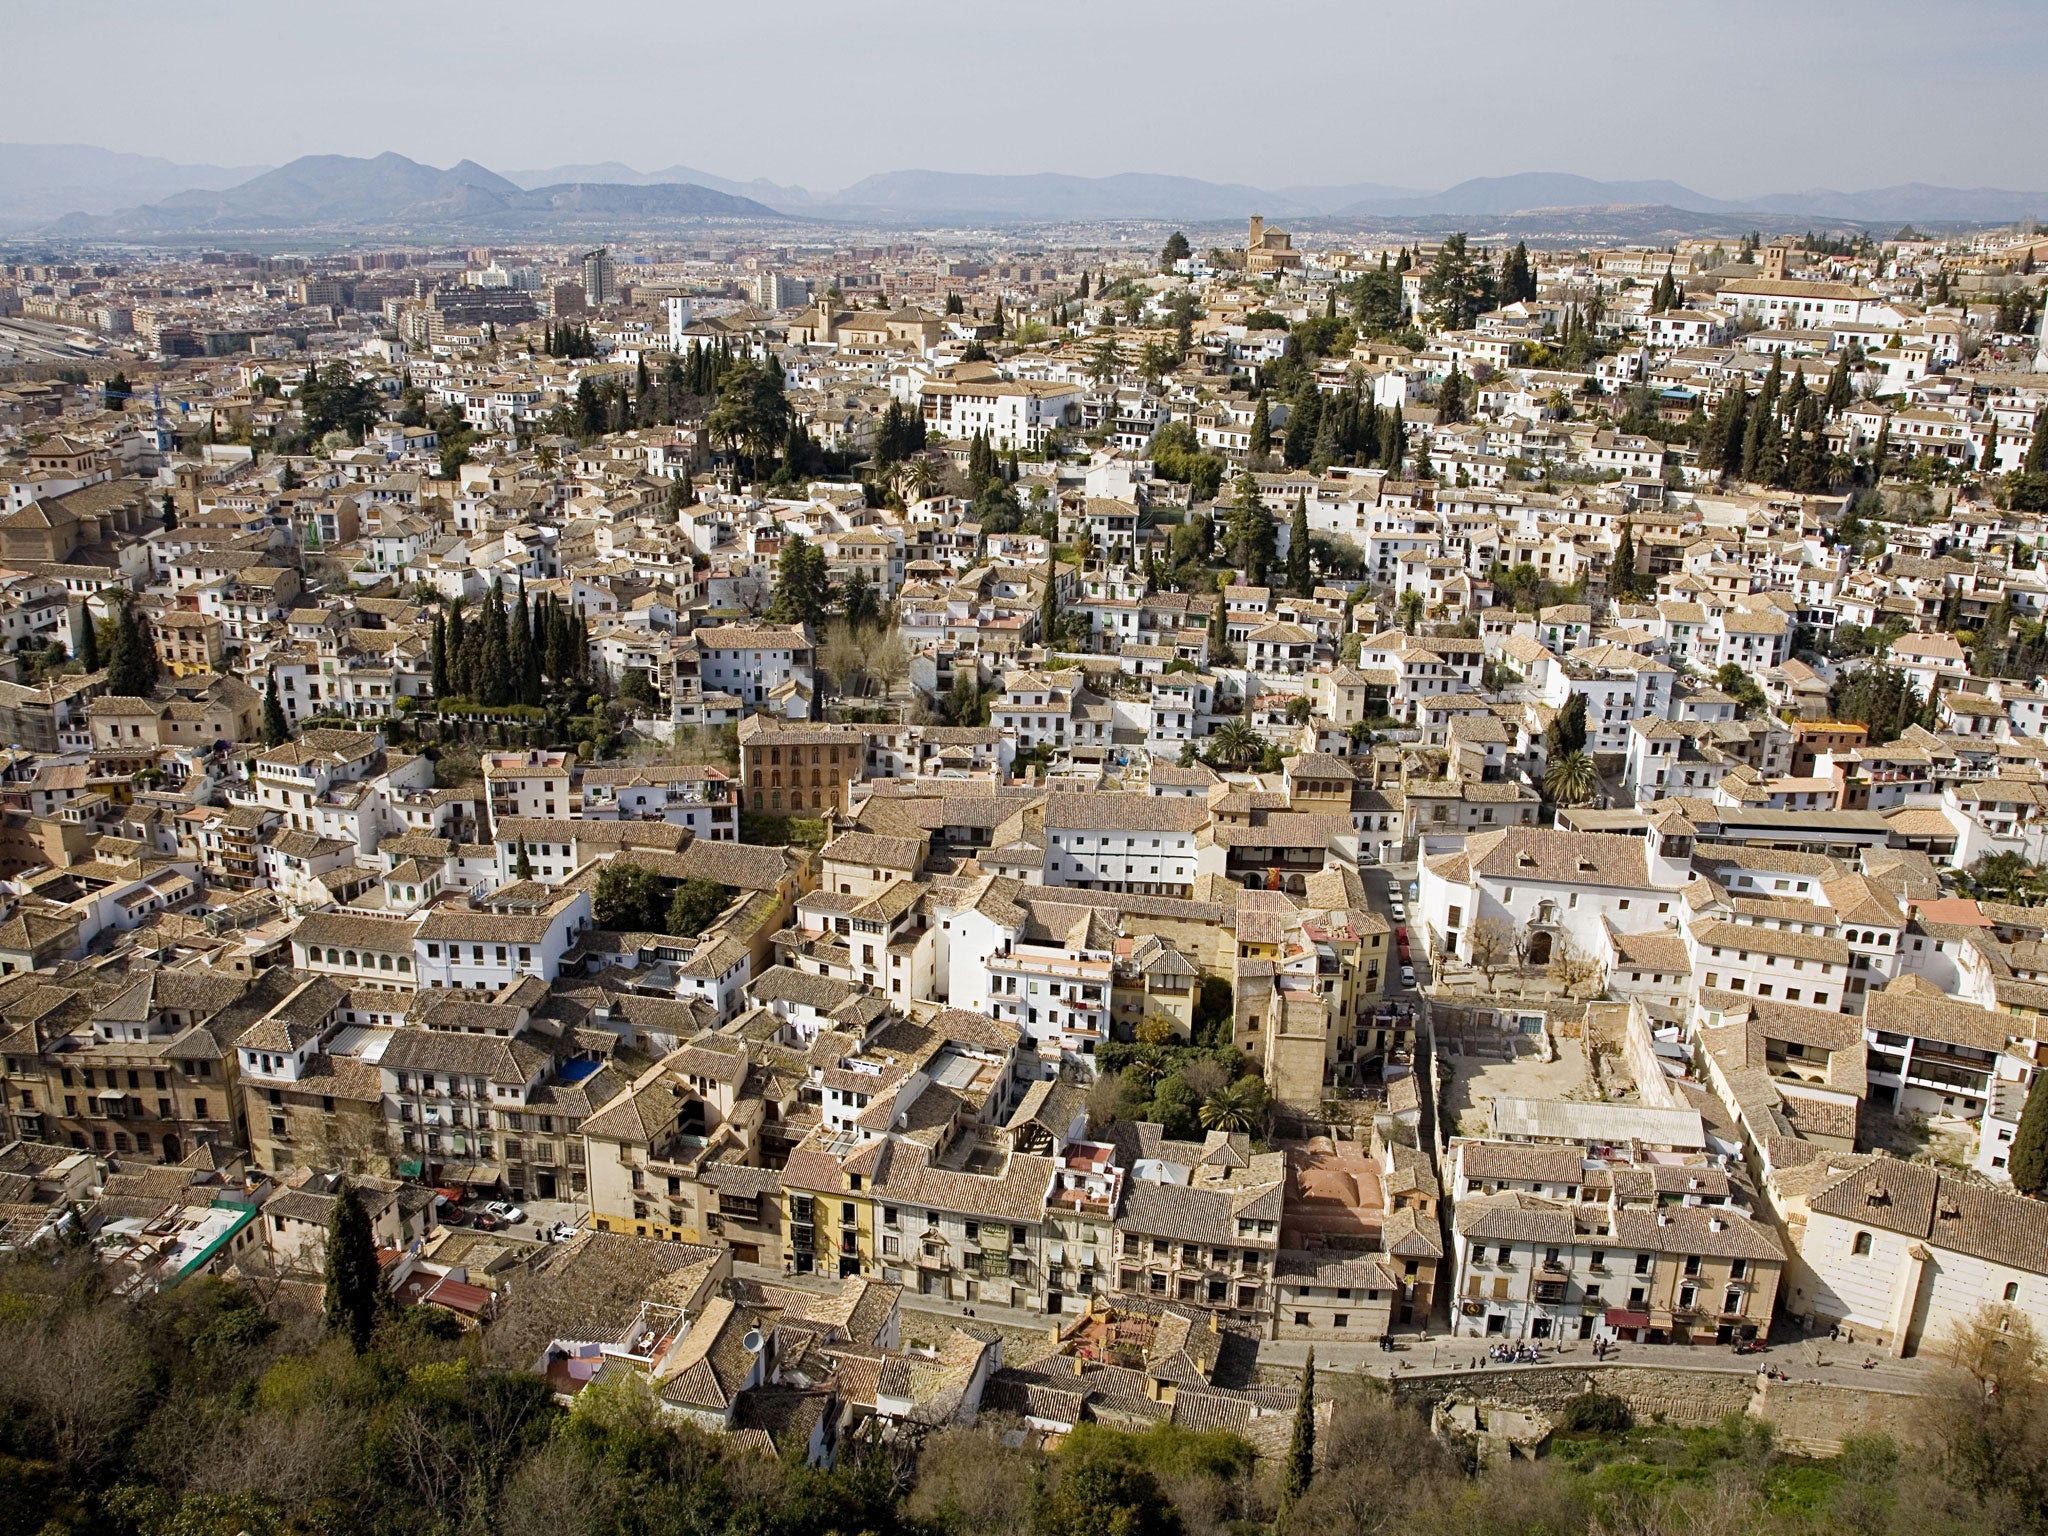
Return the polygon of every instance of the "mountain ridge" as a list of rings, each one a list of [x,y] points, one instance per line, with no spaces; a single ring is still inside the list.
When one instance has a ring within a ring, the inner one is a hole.
[[[190,191],[108,216],[68,215],[50,227],[52,233],[77,236],[133,236],[230,233],[299,228],[439,225],[451,228],[522,230],[548,223],[550,215],[576,215],[598,219],[637,217],[665,221],[710,216],[780,219],[783,214],[757,202],[693,184],[572,183],[526,188],[467,159],[443,171],[389,151],[375,157],[305,156],[228,189]]]
[[[1558,171],[1471,178],[1436,193],[1372,182],[1263,188],[1175,175],[1128,171],[1106,176],[989,174],[910,169],[879,173],[832,192],[720,177],[677,163],[649,173],[613,160],[503,175],[468,159],[444,170],[389,151],[373,157],[309,155],[228,185],[196,185],[104,213],[80,205],[41,227],[54,236],[111,238],[380,227],[545,233],[551,222],[639,219],[660,223],[706,217],[839,220],[891,224],[1107,222],[1121,220],[1199,225],[1232,223],[1254,213],[1277,219],[1440,221],[1484,218],[1540,226],[1552,216],[1633,210],[1714,224],[1812,219],[1865,224],[2006,222],[2048,212],[2048,193],[1910,183],[1856,192],[1819,188],[1733,199],[1712,197],[1670,180],[1608,181]],[[226,167],[189,168],[75,146],[0,146],[0,221],[23,222],[7,190],[28,186],[27,202],[49,197],[50,166],[72,162],[108,167],[116,180],[94,184],[85,202],[104,207],[106,187],[125,175],[146,185],[192,168],[215,182],[232,174]]]

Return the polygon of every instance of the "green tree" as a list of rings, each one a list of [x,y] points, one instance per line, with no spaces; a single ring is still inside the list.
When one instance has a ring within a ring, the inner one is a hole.
[[[1546,757],[1551,761],[1583,750],[1587,739],[1587,708],[1585,695],[1575,692],[1557,712],[1545,733]]]
[[[876,621],[880,613],[880,605],[873,586],[860,568],[856,567],[849,576],[843,588],[842,607],[847,623],[856,629]]]
[[[1235,498],[1226,526],[1225,541],[1229,559],[1244,572],[1246,583],[1263,586],[1278,540],[1273,520],[1263,501],[1255,478],[1249,473],[1240,473]]]
[[[1537,296],[1536,278],[1530,263],[1525,242],[1518,241],[1504,262],[1500,285],[1502,303],[1526,302]]]
[[[276,747],[291,739],[290,726],[282,706],[277,680],[274,671],[268,674],[263,704],[262,727],[263,739],[267,747]]]
[[[2044,405],[2037,413],[2032,425],[2030,442],[2022,464],[2022,472],[2030,476],[2048,473],[2048,405]]]
[[[323,1322],[328,1333],[346,1337],[355,1353],[362,1354],[369,1348],[381,1294],[376,1249],[369,1217],[354,1187],[345,1178],[339,1187],[328,1225],[324,1273]]]
[[[162,494],[160,505],[160,514],[164,531],[175,531],[178,526],[178,516],[173,495],[167,491]]]
[[[1381,415],[1378,455],[1378,464],[1392,475],[1399,475],[1405,452],[1405,426],[1401,407],[1397,405]]]
[[[1253,468],[1262,469],[1269,460],[1271,437],[1272,432],[1270,410],[1266,397],[1262,392],[1256,401],[1250,430],[1249,459]]]
[[[1567,805],[1582,804],[1592,799],[1598,792],[1599,780],[1591,756],[1583,751],[1574,751],[1548,763],[1543,779],[1544,792],[1556,803]]]
[[[1437,404],[1439,420],[1449,425],[1465,421],[1468,415],[1467,382],[1454,357],[1448,372],[1439,387]]]
[[[821,625],[830,610],[833,594],[826,557],[800,533],[791,533],[778,559],[777,582],[767,615],[775,623]]]
[[[765,365],[747,361],[735,362],[724,374],[717,385],[717,400],[705,417],[706,432],[736,453],[745,453],[754,463],[757,473],[785,440],[790,417],[783,374],[772,358]]]
[[[118,605],[114,619],[114,640],[107,659],[107,693],[148,698],[159,680],[159,667],[153,639],[147,622],[139,615],[133,602],[124,600]]]
[[[1306,1493],[1313,1480],[1315,1469],[1315,1357],[1312,1345],[1307,1354],[1295,1408],[1289,1445],[1282,1470],[1281,1503],[1283,1511],[1290,1507]]]
[[[592,892],[592,916],[599,928],[622,932],[662,932],[669,907],[662,880],[651,870],[614,857],[600,872]]]
[[[1310,536],[1305,494],[1298,492],[1290,523],[1290,535],[1287,565],[1289,583],[1297,595],[1307,599],[1312,595],[1314,586],[1311,565]]]
[[[1446,237],[1421,285],[1426,317],[1437,330],[1467,330],[1481,313],[1494,306],[1494,284],[1483,260],[1475,261],[1468,248],[1467,236],[1462,232]]]
[[[1733,474],[1739,469],[1749,414],[1749,398],[1745,388],[1738,380],[1724,391],[1709,419],[1703,440],[1699,444],[1699,462],[1702,469],[1718,475]]]
[[[667,932],[673,936],[684,937],[703,933],[724,909],[732,897],[732,892],[721,883],[697,878],[683,880],[676,888],[667,912]]]
[[[1613,574],[1609,584],[1610,594],[1618,600],[1626,600],[1637,595],[1639,591],[1636,569],[1636,554],[1632,536],[1632,524],[1625,519],[1613,561]]]
[[[1262,759],[1268,744],[1265,738],[1242,717],[1231,717],[1217,727],[1209,738],[1211,760],[1219,766],[1235,769],[1251,767]]]
[[[1180,231],[1176,231],[1168,237],[1161,251],[1159,265],[1161,272],[1170,274],[1174,269],[1176,263],[1189,257],[1191,253],[1191,248],[1185,234]]]
[[[1715,676],[1715,686],[1735,700],[1744,718],[1752,718],[1762,713],[1767,707],[1767,700],[1755,679],[1738,664],[1728,663],[1719,668]]]
[[[2037,1071],[2031,1084],[2009,1154],[2008,1169],[2014,1188],[2023,1194],[2038,1198],[2048,1189],[2048,1072]]]
[[[1255,1076],[1243,1076],[1219,1088],[1203,1101],[1198,1115],[1204,1129],[1250,1134],[1263,1126],[1267,1108],[1267,1096],[1263,1081]]]
[[[76,638],[75,652],[84,672],[89,674],[99,671],[101,664],[98,637],[98,626],[88,605],[82,605],[72,622],[72,631]]]
[[[1853,392],[1847,351],[1845,349],[1838,358],[1830,376],[1825,392],[1825,403],[1830,416],[1838,415],[1853,402]]]
[[[1184,1524],[1176,1507],[1163,1491],[1157,1477],[1126,1450],[1103,1437],[1091,1434],[1071,1438],[1060,1454],[1057,1479],[1044,1501],[1037,1523],[1037,1536],[1183,1536]]]

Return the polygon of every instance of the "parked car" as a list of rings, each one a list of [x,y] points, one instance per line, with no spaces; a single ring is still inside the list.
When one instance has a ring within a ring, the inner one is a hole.
[[[544,1239],[551,1243],[560,1243],[569,1241],[577,1235],[578,1228],[566,1222],[556,1222],[543,1233]]]
[[[507,1223],[485,1211],[474,1214],[467,1224],[482,1232],[495,1232],[503,1229]]]
[[[509,1224],[517,1224],[525,1221],[527,1217],[523,1209],[511,1202],[495,1201],[485,1205],[485,1212],[496,1219]]]
[[[1416,985],[1416,974],[1412,966],[1404,964],[1401,968],[1401,983],[1404,988],[1412,990]]]
[[[1406,911],[1404,903],[1397,897],[1390,901],[1390,912],[1397,925],[1405,923]]]

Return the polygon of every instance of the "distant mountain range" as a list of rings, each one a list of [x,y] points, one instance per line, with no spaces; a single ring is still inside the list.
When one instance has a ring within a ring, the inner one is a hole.
[[[1439,192],[1373,183],[1258,188],[1173,175],[984,175],[912,169],[873,175],[836,192],[725,178],[678,164],[647,173],[615,161],[500,174],[466,160],[444,171],[390,152],[369,159],[310,155],[273,170],[185,165],[80,146],[0,145],[0,228],[69,238],[170,239],[333,231],[559,236],[623,234],[708,218],[791,219],[903,226],[1116,221],[1230,224],[1256,212],[1281,220],[1386,221],[1389,227],[1421,231],[1477,219],[1501,228],[1586,236],[1603,230],[1635,238],[1808,220],[1891,228],[1901,223],[2000,223],[2048,214],[2048,193],[1910,184],[1851,193],[1817,188],[1737,200],[1712,198],[1672,181],[1608,181],[1544,171],[1473,179]]]
[[[46,222],[72,212],[106,214],[192,189],[217,189],[237,185],[262,172],[266,167],[178,164],[169,160],[75,144],[0,144],[0,226],[24,226]]]
[[[108,215],[69,214],[48,227],[51,235],[106,238],[144,238],[321,230],[405,229],[422,232],[565,232],[586,226],[644,226],[712,216],[774,220],[784,216],[761,203],[698,185],[661,184],[567,183],[524,188],[466,159],[448,170],[422,165],[392,152],[371,159],[310,155],[226,188],[187,190],[148,205]]]

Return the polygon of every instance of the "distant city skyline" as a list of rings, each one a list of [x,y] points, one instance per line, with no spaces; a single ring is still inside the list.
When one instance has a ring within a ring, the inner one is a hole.
[[[1849,191],[1907,182],[2047,189],[2048,34],[2038,5],[1980,0],[1937,8],[1891,0],[1841,10],[1748,0],[1687,6],[1482,0],[1418,7],[1308,0],[1253,9],[1203,0],[1128,0],[999,11],[903,0],[849,28],[840,9],[797,0],[773,10],[689,4],[627,16],[510,0],[479,12],[369,0],[342,15],[223,0],[201,11],[95,0],[14,14],[15,57],[88,60],[89,112],[78,68],[17,70],[6,138],[81,143],[193,162],[281,164],[302,154],[401,154],[443,167],[467,158],[503,171],[617,160],[644,171],[679,163],[719,176],[836,191],[872,174],[908,168],[991,174],[1152,172],[1267,187],[1368,182],[1433,191],[1469,178],[1541,170],[1612,179],[1670,179],[1722,199],[1823,186]],[[1901,130],[1962,108],[1968,132]]]

